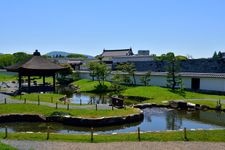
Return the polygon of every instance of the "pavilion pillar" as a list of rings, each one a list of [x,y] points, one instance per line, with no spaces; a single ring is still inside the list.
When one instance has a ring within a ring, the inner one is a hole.
[[[55,92],[55,74],[53,74],[53,92]]]
[[[45,75],[43,75],[43,89],[44,91],[43,92],[45,93]]]
[[[21,89],[22,81],[21,77],[22,79],[22,76],[20,72],[19,72],[18,76],[19,74],[19,82],[18,80],[19,84],[19,92]]]
[[[28,75],[28,93],[30,93],[30,75]]]

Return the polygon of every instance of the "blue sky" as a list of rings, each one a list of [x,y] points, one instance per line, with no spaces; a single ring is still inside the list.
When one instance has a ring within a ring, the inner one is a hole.
[[[225,51],[225,0],[0,0],[0,53],[11,53],[19,51],[30,53],[37,49],[43,54],[52,51],[63,51],[93,55],[94,56],[101,53],[104,48],[109,49],[132,48],[136,54],[138,49],[151,51],[149,52],[158,55],[172,51],[178,55],[190,55],[195,58],[206,57],[211,57],[215,51]]]

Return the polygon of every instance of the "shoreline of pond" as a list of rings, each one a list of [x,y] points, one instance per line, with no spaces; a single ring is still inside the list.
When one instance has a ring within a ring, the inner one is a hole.
[[[67,125],[89,127],[102,127],[127,124],[138,122],[139,122],[143,121],[144,117],[143,111],[140,111],[140,113],[123,116],[104,117],[98,118],[87,118],[68,116],[49,116],[45,117],[41,115],[37,114],[8,114],[0,115],[0,123],[13,122],[54,122],[61,123]]]

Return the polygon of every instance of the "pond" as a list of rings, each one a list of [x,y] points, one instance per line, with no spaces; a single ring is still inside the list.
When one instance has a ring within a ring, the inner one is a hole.
[[[85,93],[77,93],[73,94],[73,95],[71,99],[71,103],[77,104],[81,104],[79,103],[84,104],[110,104],[111,102],[111,101],[110,97],[105,94],[101,94]]]
[[[170,109],[162,108],[147,108],[142,111],[144,111],[144,120],[141,122],[133,124],[119,125],[121,126],[103,127],[95,128],[95,133],[102,134],[107,134],[117,132],[115,133],[137,132],[137,127],[141,127],[141,131],[154,131],[177,130],[182,129],[185,127],[188,129],[210,129],[225,128],[225,112],[205,111],[194,111],[190,112],[186,111],[179,111]],[[51,132],[69,134],[73,134],[77,133],[81,134],[90,133],[90,128],[77,127],[73,126],[65,125],[58,123],[41,123],[33,122],[35,123],[21,122],[16,122],[12,123],[0,123],[0,131],[4,133],[4,127],[7,126],[9,132],[46,132],[47,126],[51,126]]]

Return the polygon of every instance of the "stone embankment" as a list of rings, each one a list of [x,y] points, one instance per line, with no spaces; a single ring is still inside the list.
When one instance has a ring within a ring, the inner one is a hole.
[[[140,109],[156,107],[161,107],[174,109],[185,110],[209,110],[224,111],[225,113],[225,109],[220,108],[222,107],[217,107],[215,108],[205,105],[196,104],[187,102],[185,101],[169,101],[168,104],[155,104],[149,103],[139,104],[132,106],[135,108],[140,108]]]
[[[45,117],[41,115],[33,114],[14,114],[0,115],[0,123],[5,122],[21,122],[25,121],[32,122],[59,122],[65,124],[77,126],[87,126],[91,127],[104,126],[118,125],[132,123],[139,122],[143,120],[144,118],[143,112],[141,110],[140,113],[127,115],[128,116],[105,117],[99,118],[86,118],[67,116],[53,116]]]

